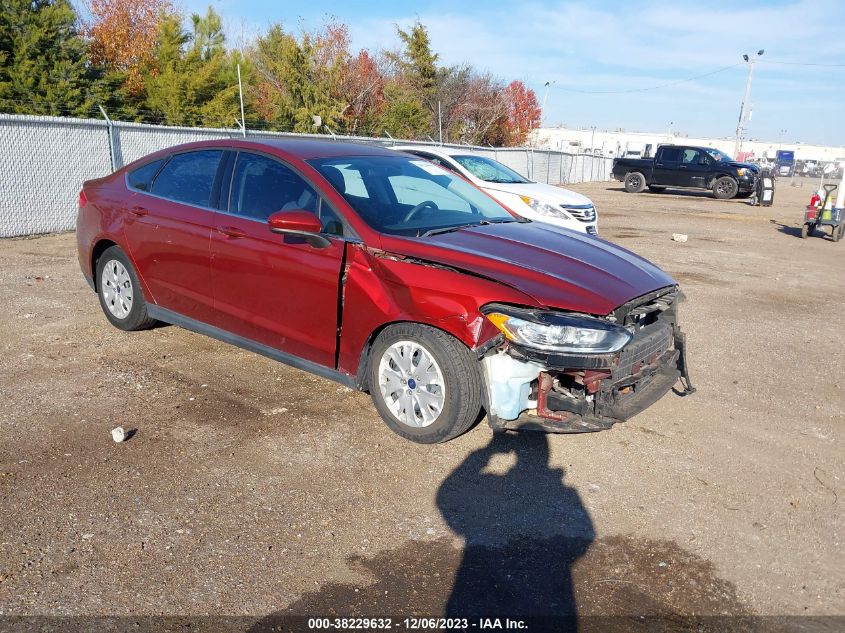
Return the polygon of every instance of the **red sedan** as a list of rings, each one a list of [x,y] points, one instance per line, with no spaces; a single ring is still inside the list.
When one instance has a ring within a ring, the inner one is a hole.
[[[110,322],[122,330],[143,330],[159,320],[205,334],[371,394],[380,415],[391,429],[412,441],[428,443],[450,440],[470,428],[484,410],[493,429],[535,428],[563,433],[602,430],[645,409],[683,378],[689,391],[683,336],[677,324],[678,285],[656,266],[624,249],[594,237],[520,219],[457,175],[419,158],[376,147],[333,142],[224,140],[188,144],[154,153],[106,177],[86,182],[81,190],[77,235],[81,268]]]

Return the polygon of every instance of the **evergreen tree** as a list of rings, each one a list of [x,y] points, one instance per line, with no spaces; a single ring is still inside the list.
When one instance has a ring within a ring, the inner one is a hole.
[[[346,104],[336,96],[336,87],[340,82],[341,62],[336,55],[326,55],[323,42],[320,37],[305,33],[300,42],[276,23],[266,35],[258,40],[254,53],[257,74],[260,78],[257,88],[259,109],[264,119],[279,129],[301,132],[320,132],[325,130],[324,125],[338,130]],[[314,124],[319,119],[320,125]]]
[[[145,82],[148,106],[152,110],[160,113],[166,123],[173,125],[232,127],[240,117],[235,57],[225,51],[220,17],[210,8],[205,16],[192,15],[193,34],[185,33],[177,16],[167,16],[162,20],[154,53],[155,65],[148,73]]]
[[[93,105],[88,94],[91,77],[86,63],[85,44],[77,30],[77,15],[68,0],[4,0],[0,5],[0,109],[8,112],[49,115],[90,116]]]
[[[421,102],[433,114],[436,110],[437,76],[438,75],[437,66],[438,55],[432,52],[430,41],[427,30],[418,20],[407,32],[397,27],[397,34],[406,47],[399,61],[401,66],[416,91]]]

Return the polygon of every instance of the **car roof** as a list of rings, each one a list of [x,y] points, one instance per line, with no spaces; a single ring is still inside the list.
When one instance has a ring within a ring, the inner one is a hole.
[[[331,140],[284,138],[275,139],[259,138],[236,139],[230,138],[195,142],[172,147],[165,149],[160,153],[169,153],[207,147],[230,147],[234,149],[274,149],[303,160],[322,158],[353,156],[396,156],[393,151],[377,145]]]
[[[321,158],[344,156],[392,156],[393,152],[382,146],[342,141],[328,140],[302,139],[262,139],[256,142],[279,149],[302,159]]]
[[[472,154],[472,150],[467,150],[460,148],[455,148],[439,146],[435,147],[427,145],[402,145],[398,146],[392,146],[391,149],[399,151],[422,151],[437,155],[451,156],[467,154]]]
[[[702,151],[713,150],[717,150],[717,148],[709,147],[688,145],[672,144],[662,144],[658,147],[661,148],[669,147],[680,148],[693,149]]]

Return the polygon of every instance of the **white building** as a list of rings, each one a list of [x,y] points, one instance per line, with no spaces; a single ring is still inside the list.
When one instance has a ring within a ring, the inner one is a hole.
[[[604,131],[590,128],[584,129],[573,129],[561,127],[536,129],[528,140],[532,146],[542,149],[549,149],[579,153],[595,153],[612,157],[641,153],[649,143],[652,147],[652,156],[658,145],[672,143],[716,148],[731,156],[734,152],[734,138],[694,138],[668,132],[656,133],[613,131]],[[845,146],[825,146],[797,143],[750,141],[742,142],[741,153],[753,152],[753,157],[774,159],[778,150],[794,150],[796,160],[809,160],[826,162],[845,161]]]

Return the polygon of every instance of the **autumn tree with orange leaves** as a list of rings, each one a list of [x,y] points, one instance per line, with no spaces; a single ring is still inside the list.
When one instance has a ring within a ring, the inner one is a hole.
[[[80,34],[78,17],[70,0],[8,0],[0,5],[0,110],[19,113],[96,116],[100,104],[114,119],[178,125],[228,127],[241,124],[237,69],[241,71],[247,129],[369,135],[412,139],[441,138],[445,142],[502,145],[525,144],[529,133],[539,125],[541,112],[535,93],[519,81],[508,82],[466,64],[444,66],[432,46],[428,30],[418,19],[406,29],[396,26],[396,49],[376,51],[354,50],[346,24],[331,19],[317,29],[295,31],[277,22],[244,49],[227,47],[222,18],[211,7],[203,14],[181,15],[177,0],[85,0],[88,17]]]
[[[175,9],[169,0],[88,0],[91,21],[86,25],[86,33],[89,39],[89,57],[94,64],[112,70],[120,71],[126,74],[125,84],[131,94],[136,95],[144,89],[144,72],[153,65],[158,33],[164,19],[175,14]]]

